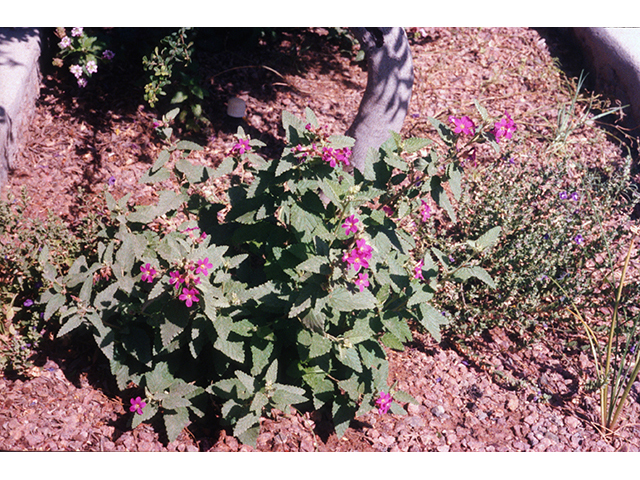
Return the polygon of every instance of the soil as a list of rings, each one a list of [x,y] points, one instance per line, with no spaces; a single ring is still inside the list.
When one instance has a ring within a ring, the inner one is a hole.
[[[414,341],[401,352],[389,350],[391,384],[395,382],[419,402],[405,405],[408,415],[379,414],[374,410],[355,419],[343,437],[338,439],[321,413],[275,412],[263,420],[256,447],[244,445],[215,424],[190,426],[171,444],[150,424],[130,430],[128,403],[109,380],[108,366],[88,344],[55,339],[50,331],[27,376],[0,376],[0,450],[15,451],[382,451],[639,451],[640,382],[635,383],[616,434],[606,437],[598,429],[597,395],[584,387],[593,366],[588,352],[568,348],[563,332],[550,329],[524,349],[504,329],[495,328],[476,340],[474,348],[490,361],[491,367],[458,349],[446,338],[440,343],[416,330]],[[45,69],[37,109],[3,197],[25,188],[31,199],[28,215],[44,217],[49,210],[74,226],[89,208],[99,206],[103,189],[118,197],[131,192],[133,202],[148,202],[155,196],[151,187],[138,187],[137,180],[153,162],[163,145],[152,130],[156,112],[143,105],[141,85],[134,81],[139,72],[126,63],[117,63],[84,90],[75,87],[64,70]],[[240,40],[229,33],[225,48],[216,47],[199,58],[210,95],[204,108],[213,122],[197,139],[205,148],[191,159],[214,166],[229,152],[238,123],[225,115],[227,100],[235,95],[245,99],[248,110],[242,128],[268,145],[262,151],[266,158],[277,155],[285,137],[279,123],[282,109],[301,116],[309,106],[332,133],[344,133],[354,117],[366,82],[366,70],[349,55],[341,53],[344,44],[328,41],[326,29],[286,30],[280,37],[251,49],[233,48]],[[433,135],[427,116],[440,118],[472,112],[475,97],[495,116],[507,111],[525,128],[544,134],[556,120],[558,106],[571,100],[565,75],[574,76],[577,64],[563,63],[564,71],[554,66],[568,47],[547,32],[523,28],[469,29],[424,28],[422,38],[412,42],[415,73],[414,91],[403,135]],[[616,142],[603,139],[595,128],[578,132],[577,152],[594,161],[616,161],[623,156]],[[516,389],[498,371],[521,381]]]

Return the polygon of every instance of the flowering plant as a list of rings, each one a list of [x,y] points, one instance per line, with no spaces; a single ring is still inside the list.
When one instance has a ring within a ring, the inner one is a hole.
[[[87,86],[89,78],[98,71],[98,64],[111,61],[115,55],[111,50],[105,49],[105,44],[96,37],[88,35],[82,27],[73,27],[69,33],[64,27],[58,27],[55,32],[56,36],[60,39],[58,46],[60,50],[59,54],[53,59],[53,65],[57,67],[63,67],[65,58],[70,61],[69,70],[76,80],[79,87],[83,88]]]
[[[185,140],[165,149],[141,181],[150,184],[174,177],[180,190],[160,190],[157,205],[130,207],[128,195],[118,200],[105,192],[111,217],[92,261],[80,256],[65,275],[57,275],[48,265],[47,251],[41,256],[49,289],[43,297],[46,319],[57,314],[63,323],[57,335],[64,335],[81,326],[90,329],[121,390],[131,383],[144,388],[146,406],[132,418],[132,427],[160,413],[171,441],[193,417],[205,416],[208,394],[221,402],[222,417],[242,442],[255,443],[260,417],[275,408],[282,411],[292,405],[329,411],[340,437],[354,416],[372,409],[388,389],[388,365],[384,346],[398,350],[413,337],[407,322],[412,319],[439,340],[441,327],[448,320],[430,303],[439,284],[461,271],[439,273],[437,250],[428,251],[418,245],[406,220],[429,217],[421,200],[455,214],[444,185],[459,193],[461,170],[456,164],[442,166],[433,152],[425,157],[418,153],[431,143],[427,139],[393,137],[371,156],[366,171],[349,173],[351,137],[326,134],[309,108],[303,121],[285,111],[282,118],[287,144],[279,160],[266,161],[254,151],[262,142],[248,138],[240,127],[229,156],[216,168],[189,163],[185,156],[199,146]],[[211,204],[202,194],[204,184],[237,168],[247,168],[254,180],[229,188],[226,204]],[[414,402],[408,394],[392,388],[394,401],[377,405],[386,412],[405,413],[399,402]],[[465,276],[491,280],[483,269],[468,266]],[[182,151],[171,171],[165,165]],[[488,247],[492,240],[480,240],[479,244]]]

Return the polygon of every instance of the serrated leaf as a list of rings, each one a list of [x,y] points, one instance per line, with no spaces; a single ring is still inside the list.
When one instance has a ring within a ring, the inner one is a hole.
[[[348,136],[342,135],[332,135],[327,138],[330,143],[332,148],[338,149],[347,147],[350,148],[354,147],[355,142],[354,138]]]
[[[358,409],[353,405],[348,403],[348,400],[342,397],[337,397],[333,403],[332,412],[334,427],[336,434],[339,439],[343,437],[351,421],[354,417],[355,411]]]
[[[448,214],[454,224],[457,220],[456,214],[451,204],[448,196],[441,184],[441,180],[439,176],[434,176],[431,180],[431,195],[436,204],[445,210]]]
[[[409,403],[415,405],[419,405],[419,403],[414,397],[407,393],[402,390],[398,390],[393,393],[393,399],[398,402],[407,403]]]
[[[236,361],[243,364],[245,357],[244,348],[244,344],[240,342],[229,341],[225,338],[218,337],[214,343],[214,348],[227,356],[231,359]]]
[[[457,166],[451,162],[447,168],[448,183],[452,193],[455,199],[458,200],[460,199],[462,192],[462,173],[461,169]]]
[[[496,289],[496,285],[492,278],[486,270],[481,267],[477,266],[473,266],[471,267],[462,267],[456,271],[453,276],[457,281],[463,282],[473,277],[480,280],[492,288]]]
[[[188,408],[182,407],[175,409],[175,413],[164,412],[164,421],[168,440],[171,442],[175,441],[184,428],[190,424]]]
[[[180,140],[175,145],[176,149],[181,150],[196,151],[200,151],[204,149],[202,146],[192,141],[186,140]]]
[[[47,303],[45,308],[44,317],[44,321],[48,320],[65,304],[66,300],[66,296],[62,294],[58,293],[51,298]]]
[[[74,315],[67,321],[62,325],[57,334],[58,339],[59,338],[70,332],[81,325],[82,325],[83,321],[83,317],[80,315]]]
[[[485,233],[479,238],[474,242],[478,249],[482,251],[494,246],[498,241],[500,237],[501,230],[501,226],[496,226],[491,229]]]
[[[154,368],[154,370],[144,375],[146,386],[152,394],[163,392],[168,389],[175,380],[173,376],[169,371],[168,364],[165,362],[159,362]]]
[[[337,359],[344,365],[350,368],[359,373],[362,373],[362,366],[358,352],[356,348],[350,348],[344,347],[339,344],[334,344],[337,351]]]
[[[420,311],[421,315],[418,318],[419,321],[437,342],[441,341],[440,327],[449,323],[449,320],[439,311],[429,304],[420,304]]]
[[[425,147],[433,143],[432,140],[426,138],[412,137],[404,140],[404,150],[408,153],[412,153],[416,152]]]
[[[396,336],[389,332],[385,332],[381,338],[382,343],[389,348],[399,351],[404,351],[404,345]]]
[[[259,416],[252,412],[250,412],[238,420],[234,426],[233,435],[239,437],[243,434],[249,429],[259,424]]]
[[[276,405],[277,408],[283,411],[286,411],[286,407],[303,403],[309,399],[305,395],[304,389],[290,385],[280,384],[276,383],[274,386],[276,390],[272,396],[272,400]]]
[[[158,406],[154,403],[148,403],[142,410],[142,415],[138,415],[137,413],[133,414],[131,426],[132,430],[142,423],[150,420],[157,414],[158,410]]]

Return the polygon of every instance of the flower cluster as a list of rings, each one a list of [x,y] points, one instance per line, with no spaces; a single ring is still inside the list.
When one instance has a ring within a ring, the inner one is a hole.
[[[380,392],[380,396],[375,403],[378,407],[378,413],[382,415],[388,412],[392,403],[392,396],[389,394],[384,392]]]
[[[344,253],[342,260],[354,269],[355,273],[359,272],[360,268],[369,268],[369,261],[372,256],[372,247],[366,243],[365,239],[360,238],[356,240],[354,248],[349,251]],[[354,282],[361,292],[370,285],[368,274],[363,272],[358,274],[358,276]],[[345,227],[346,223],[342,227],[351,229],[351,228],[356,222],[348,224],[351,226]]]
[[[505,118],[495,123],[493,132],[495,136],[496,142],[500,143],[499,142],[501,138],[511,139],[513,134],[516,130],[516,126],[515,123],[509,114],[505,111]]]
[[[322,160],[330,164],[331,167],[336,167],[340,163],[346,166],[350,165],[349,159],[351,154],[351,150],[347,147],[339,149],[335,149],[330,147],[323,147],[322,152]]]
[[[104,50],[100,57],[100,48],[91,40],[96,40],[89,37],[89,42],[84,41],[85,33],[83,27],[73,27],[69,36],[64,28],[57,28],[56,33],[61,39],[57,46],[61,49],[60,55],[62,58],[54,58],[53,64],[57,66],[62,66],[64,57],[71,56],[75,57],[75,61],[70,65],[69,70],[75,77],[78,85],[82,88],[86,86],[88,82],[87,78],[98,72],[98,60],[104,60],[108,61],[113,59],[115,55],[111,50]]]
[[[207,257],[194,263],[193,261],[188,261],[180,271],[174,271],[170,272],[170,284],[174,285],[176,289],[180,292],[178,298],[186,303],[186,307],[191,307],[194,303],[199,302],[198,294],[199,292],[195,287],[200,283],[201,279],[198,275],[204,275],[205,277],[209,275],[209,271],[213,266]]]
[[[423,223],[426,223],[428,219],[431,215],[431,207],[429,206],[425,200],[421,200],[421,207],[420,209],[421,219]]]

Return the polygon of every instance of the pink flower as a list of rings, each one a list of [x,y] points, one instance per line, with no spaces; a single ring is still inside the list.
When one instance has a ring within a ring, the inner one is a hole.
[[[112,60],[114,58],[115,54],[110,50],[105,50],[102,55],[104,59],[108,60]]]
[[[454,133],[461,133],[469,135],[475,135],[475,125],[471,119],[467,116],[464,116],[459,119],[453,116],[449,116],[449,121],[454,124],[455,130],[454,128]]]
[[[426,223],[428,218],[431,216],[431,209],[430,207],[425,200],[421,200],[422,206],[421,204],[420,213],[422,218],[421,219],[423,223]]]
[[[424,265],[424,260],[421,260],[416,266],[414,269],[414,279],[425,280],[423,276],[422,269]]]
[[[174,272],[170,272],[170,284],[172,284],[176,286],[176,288],[179,288],[180,284],[185,281],[184,280],[183,276],[178,272],[176,271],[172,271]]]
[[[96,73],[98,69],[97,64],[95,60],[91,60],[87,62],[86,67],[88,73],[93,74],[91,73]]]
[[[497,144],[501,138],[511,139],[513,134],[516,130],[516,126],[509,114],[505,112],[505,118],[495,123],[494,130],[493,132],[495,136]]]
[[[364,288],[368,287],[370,284],[368,280],[368,274],[366,273],[360,273],[357,278],[354,282],[361,292],[365,289]]]
[[[392,399],[391,395],[384,392],[380,392],[380,397],[376,400],[375,404],[378,405],[378,413],[382,415],[387,413],[392,403]]]
[[[185,301],[185,303],[187,307],[191,307],[192,306],[194,302],[198,302],[199,300],[197,296],[198,290],[194,288],[193,289],[183,288],[182,292],[179,297],[179,299]]]
[[[81,66],[79,65],[71,65],[69,68],[70,72],[78,79],[82,76],[83,72],[83,70]]]
[[[344,225],[343,223],[341,227],[345,229],[345,233],[347,236],[358,231],[358,229],[356,225],[359,221],[355,216],[356,215],[351,215],[346,219]]]
[[[142,278],[141,276],[142,281],[145,281],[149,283],[152,283],[154,277],[157,273],[155,269],[148,263],[147,264],[140,267],[140,269],[142,273]]]
[[[69,37],[65,36],[59,43],[58,46],[62,49],[69,48],[67,47],[71,46],[71,40]]]
[[[388,217],[392,217],[394,213],[394,212],[393,208],[387,205],[383,205],[382,209]]]
[[[135,399],[131,398],[130,401],[131,404],[130,409],[131,412],[135,412],[140,415],[142,415],[142,409],[146,406],[146,402],[139,397],[135,398]]]
[[[83,27],[73,27],[71,31],[71,35],[74,37],[77,37],[82,36],[83,32]]]
[[[78,77],[77,83],[79,87],[83,88],[87,86],[87,79],[83,77],[79,78]]]
[[[205,276],[208,275],[208,269],[210,269],[214,266],[209,262],[208,257],[200,261],[199,259],[197,262],[197,267],[195,271],[195,274],[199,274],[201,273],[205,275]]]
[[[232,148],[232,153],[236,153],[240,155],[241,155],[249,151],[251,151],[251,147],[249,144],[249,140],[247,139],[240,139]]]
[[[347,262],[350,266],[354,268],[355,272],[358,272],[361,267],[368,268],[369,266],[368,260],[370,260],[372,255],[372,247],[366,244],[366,239],[358,239],[356,242],[356,247],[343,255],[343,261]]]

